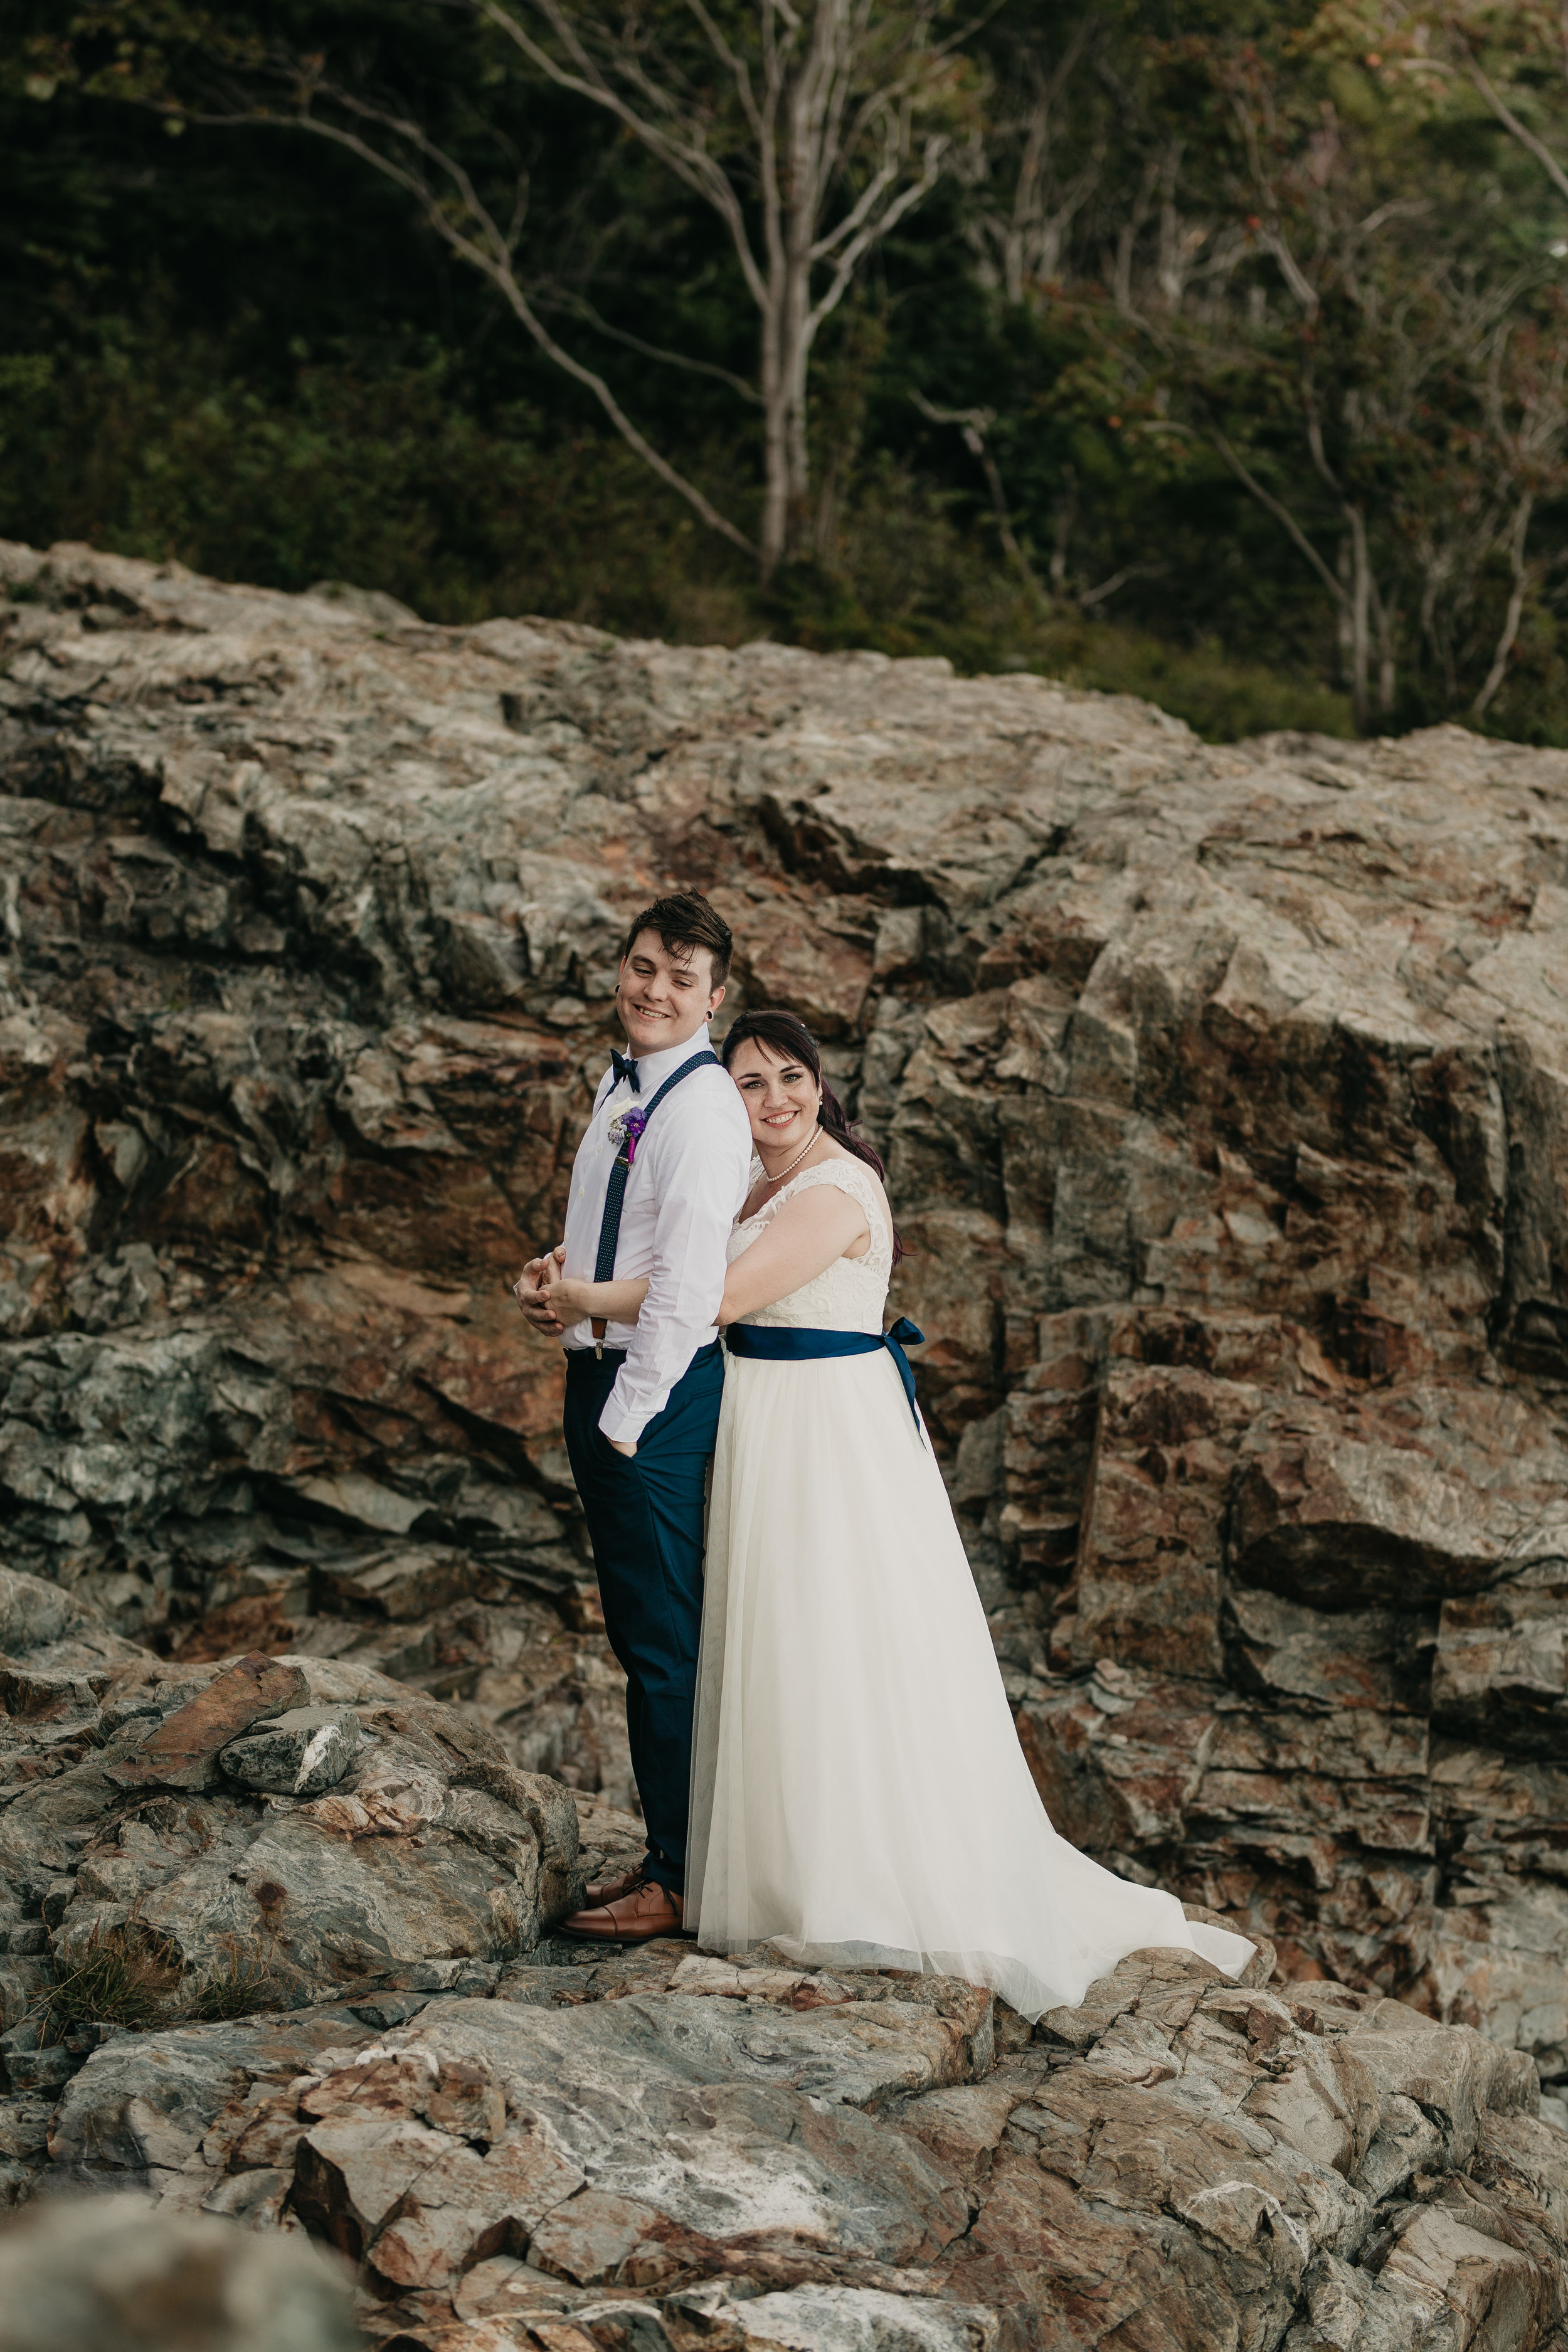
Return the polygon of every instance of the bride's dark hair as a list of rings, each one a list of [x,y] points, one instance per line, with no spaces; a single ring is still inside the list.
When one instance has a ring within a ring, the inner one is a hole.
[[[720,1047],[721,1059],[728,1071],[734,1051],[744,1042],[755,1041],[767,1048],[781,1060],[805,1065],[822,1091],[817,1123],[844,1149],[871,1168],[879,1179],[886,1181],[884,1162],[872,1147],[855,1133],[843,1108],[823,1074],[819,1047],[810,1033],[795,1016],[783,1010],[760,1009],[741,1013],[731,1026]],[[906,1254],[896,1226],[892,1230],[892,1262],[896,1266]]]

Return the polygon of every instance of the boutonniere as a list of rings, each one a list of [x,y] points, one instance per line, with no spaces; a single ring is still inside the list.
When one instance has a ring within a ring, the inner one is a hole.
[[[641,1106],[633,1106],[612,1120],[608,1129],[609,1139],[618,1150],[624,1143],[626,1160],[628,1168],[634,1164],[637,1146],[647,1123],[647,1113]]]

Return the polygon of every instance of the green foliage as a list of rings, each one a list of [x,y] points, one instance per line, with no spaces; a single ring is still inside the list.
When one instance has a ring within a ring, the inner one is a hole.
[[[0,529],[22,540],[86,539],[121,553],[298,591],[326,576],[374,583],[435,621],[463,624],[500,613],[541,612],[634,633],[729,640],[748,634],[756,597],[744,563],[712,547],[687,510],[656,486],[628,450],[595,433],[564,438],[534,411],[519,406],[481,420],[449,393],[449,371],[442,358],[368,378],[352,366],[302,366],[284,400],[223,374],[207,347],[178,351],[179,368],[159,374],[155,350],[63,367],[0,361]]]
[[[407,104],[497,203],[521,186],[531,299],[684,475],[753,536],[762,499],[757,412],[733,388],[755,365],[756,312],[716,217],[595,110],[552,88],[469,14],[426,0],[272,0],[202,14],[178,0],[0,0],[0,534],[42,543],[66,537],[289,589],[333,576],[382,589],[441,622],[534,611],[673,640],[737,643],[764,632],[810,646],[945,655],[963,671],[1030,669],[1157,699],[1209,737],[1351,728],[1352,537],[1364,539],[1366,724],[1384,729],[1472,713],[1516,604],[1518,626],[1483,723],[1532,741],[1568,742],[1563,570],[1567,204],[1462,73],[1423,68],[1447,20],[1409,5],[1150,0],[1008,1],[974,37],[942,107],[963,154],[822,331],[811,389],[812,508],[770,590],[645,467],[396,192],[350,156],[280,127],[222,131],[156,105],[279,44]],[[1484,58],[1542,139],[1568,156],[1568,90],[1530,10],[1481,9]],[[690,11],[659,1],[646,26],[688,80],[699,72]],[[714,88],[714,138],[739,139],[731,97]],[[686,353],[700,373],[636,346]]]
[[[1039,658],[1029,666],[1074,686],[1140,696],[1184,720],[1201,737],[1218,743],[1279,731],[1347,737],[1353,733],[1350,697],[1309,676],[1293,676],[1260,662],[1231,658],[1217,641],[1190,650],[1146,632],[1079,624],[1047,632]]]

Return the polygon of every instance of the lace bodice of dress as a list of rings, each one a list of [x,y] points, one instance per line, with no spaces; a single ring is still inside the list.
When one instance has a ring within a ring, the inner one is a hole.
[[[758,1238],[784,1202],[813,1185],[830,1184],[850,1195],[864,1211],[871,1236],[870,1245],[859,1259],[842,1256],[809,1282],[742,1319],[752,1324],[879,1332],[891,1268],[891,1242],[879,1187],[868,1171],[857,1160],[832,1159],[791,1180],[755,1216],[736,1223],[727,1244],[727,1258],[731,1264]],[[752,1160],[752,1185],[763,1175],[760,1161]]]

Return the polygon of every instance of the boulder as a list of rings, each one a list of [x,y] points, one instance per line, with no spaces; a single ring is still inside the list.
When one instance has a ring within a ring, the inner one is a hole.
[[[6,1669],[18,1677],[13,1688],[53,1675],[106,1682],[111,1667],[141,1654],[136,1644],[111,1631],[96,1609],[79,1601],[59,1585],[0,1568],[0,1653]]]
[[[299,2237],[259,2236],[208,2214],[151,2210],[142,2198],[123,2195],[37,2208],[0,2234],[0,2348],[13,2352],[167,2352],[174,2345],[200,2347],[202,2352],[350,2352],[363,2340],[353,2322],[350,2282],[342,2268]]]
[[[338,1785],[353,1763],[362,1742],[358,1717],[348,1707],[307,1706],[291,1708],[268,1719],[262,1727],[226,1743],[217,1759],[225,1777],[247,1789],[303,1799],[315,1797]]]
[[[128,1654],[67,1675],[55,1668],[11,1687],[0,1728],[0,2027],[14,2090],[58,2087],[92,2045],[70,2046],[79,2024],[104,2028],[314,2001],[418,1965],[512,1960],[577,1902],[583,1880],[574,1805],[561,1784],[518,1769],[474,1718],[364,1668],[305,1656],[175,1666],[110,1635],[107,1646]],[[97,1638],[90,1611],[77,1603],[77,1644]]]
[[[130,1755],[109,1767],[110,1777],[124,1788],[153,1787],[195,1791],[208,1788],[217,1780],[219,1752],[253,1725],[296,1707],[308,1693],[307,1680],[298,1666],[254,1653],[213,1675],[195,1697],[158,1717]]]

